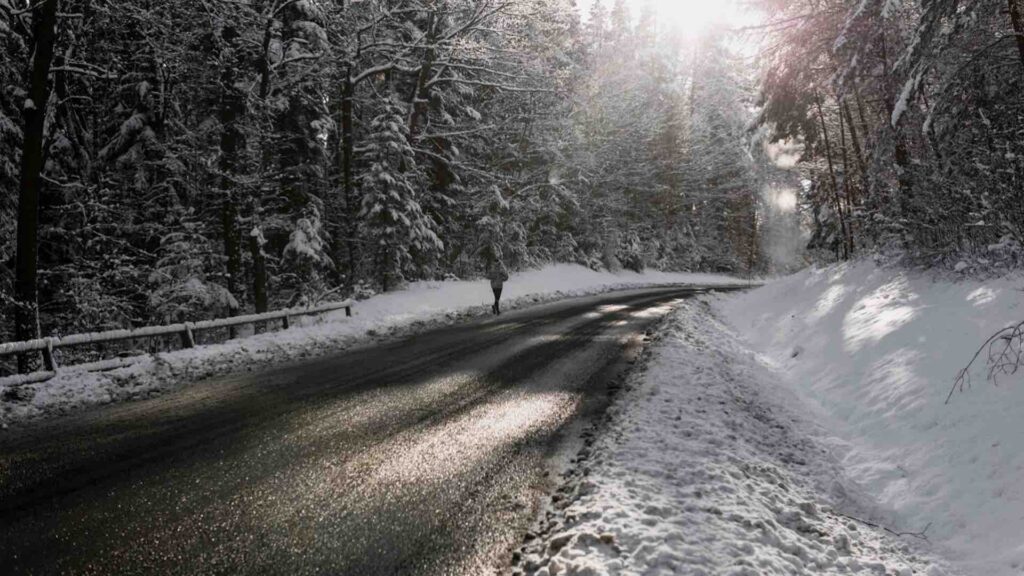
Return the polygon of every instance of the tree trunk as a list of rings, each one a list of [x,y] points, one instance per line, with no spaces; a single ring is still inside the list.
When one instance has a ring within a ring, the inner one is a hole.
[[[843,186],[846,205],[846,209],[848,217],[846,242],[848,254],[852,256],[854,251],[855,218],[854,220],[855,201],[853,189],[850,182],[850,172],[849,151],[847,145],[847,128],[844,116],[841,109],[838,113],[840,124],[840,147],[842,155],[841,157],[843,169]]]
[[[854,92],[862,134],[866,137],[871,134],[864,109],[863,101],[858,88],[854,85]],[[865,146],[869,143],[865,142]]]
[[[260,238],[252,234],[250,243],[251,255],[253,259],[255,280],[254,301],[256,313],[264,313],[269,310],[268,295],[266,288],[267,281],[266,262],[261,243]]]
[[[241,245],[238,227],[238,208],[235,201],[234,186],[231,176],[237,168],[239,149],[244,147],[244,136],[237,126],[238,122],[245,112],[245,97],[235,89],[235,71],[229,67],[222,76],[222,86],[223,96],[220,108],[221,134],[220,145],[221,156],[220,160],[222,200],[221,213],[222,231],[226,261],[226,289],[236,300],[240,300],[241,293],[242,265]],[[238,306],[229,306],[228,313],[232,317],[238,313]],[[228,330],[233,339],[237,334],[236,328],[232,327]]]
[[[894,124],[890,121],[885,122],[892,131],[894,146],[893,160],[896,167],[898,203],[900,214],[901,225],[905,231],[903,241],[906,245],[909,239],[907,227],[912,220],[913,204],[913,183],[910,168],[910,156],[903,128],[906,113]],[[894,83],[894,76],[888,62],[886,43],[882,41],[881,46],[881,54],[884,75],[886,79],[885,86],[886,111],[888,112],[888,118],[892,119],[899,97],[899,89]]]
[[[262,46],[259,70],[260,72],[260,88],[259,92],[260,98],[265,100],[269,95],[271,87],[271,58],[270,51],[274,33],[274,17],[270,16],[265,23],[264,34],[262,42]]]
[[[1016,38],[1016,42],[1022,67],[1024,67],[1024,6],[1022,6],[1022,0],[1008,0],[1009,11],[1012,28]]]
[[[38,244],[39,210],[46,111],[50,94],[49,77],[55,47],[59,0],[44,0],[35,4],[32,10],[34,52],[27,99],[23,108],[25,124],[19,183],[18,219],[15,294],[15,340],[26,340],[39,337],[38,298],[37,274],[38,270]],[[21,354],[18,358],[18,372],[25,373],[31,369],[30,357]]]
[[[238,215],[232,192],[228,190],[222,190],[223,196],[221,210],[221,219],[224,249],[226,260],[226,277],[225,288],[237,301],[238,281],[241,275],[241,255],[237,221]],[[239,308],[229,303],[227,312],[228,316],[236,316]],[[229,332],[231,338],[238,336],[236,327],[230,327]]]
[[[899,192],[899,203],[902,220],[906,223],[910,220],[913,210],[913,183],[910,168],[910,156],[907,147],[906,140],[901,127],[897,125],[894,129],[895,133],[894,160],[897,171],[897,184]]]
[[[266,260],[261,244],[263,237],[260,229],[260,238],[252,237],[250,247],[254,270],[253,279],[253,293],[256,312],[264,312],[268,310],[269,291],[267,281]],[[271,14],[265,23],[258,69],[260,76],[259,98],[265,106],[271,90],[271,58],[270,51],[274,34],[274,18]],[[266,135],[260,137],[259,145],[260,151],[260,164],[259,171],[262,181],[265,177],[272,160],[272,153]],[[259,219],[260,209],[260,197],[262,190],[262,184],[257,190],[257,195],[253,202],[252,215],[254,231],[258,229],[257,223]]]
[[[413,93],[409,125],[409,139],[415,138],[421,120],[427,118],[430,95],[429,79],[436,59],[436,51],[435,46],[437,33],[436,28],[436,14],[432,11],[429,16],[427,38],[427,46],[419,73],[416,86]]]
[[[355,240],[355,224],[357,219],[358,209],[353,185],[354,139],[353,103],[354,93],[351,66],[349,64],[346,69],[342,87],[341,133],[342,159],[342,190],[345,209],[345,219],[341,226],[345,236],[345,247],[348,264],[348,274],[346,281],[349,287],[353,286],[355,281],[357,260]]]
[[[824,117],[821,102],[820,95],[817,95],[815,101],[826,148],[827,161],[834,203],[839,221],[842,238],[843,258],[847,259],[849,255],[847,244],[847,231],[844,213],[841,201],[839,197],[839,193],[836,176],[834,170],[833,157],[830,139]]]
[[[221,210],[222,222],[222,233],[224,237],[224,251],[226,259],[226,287],[236,299],[241,275],[241,252],[238,225],[238,210],[231,190],[224,190]],[[237,312],[237,308],[231,308],[232,315]]]
[[[844,99],[842,106],[847,126],[849,131],[854,154],[863,180],[866,180],[867,176],[866,162],[854,122],[853,116],[850,109],[849,103]]]
[[[267,312],[269,308],[267,285],[266,261],[262,245],[262,234],[258,227],[254,226],[253,232],[250,236],[249,248],[253,264],[254,288],[254,300],[255,312],[258,314]],[[262,332],[264,327],[263,323],[258,323],[253,327],[258,332]]]

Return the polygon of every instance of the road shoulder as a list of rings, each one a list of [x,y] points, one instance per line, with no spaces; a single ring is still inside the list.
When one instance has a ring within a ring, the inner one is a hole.
[[[466,324],[486,319],[490,314],[489,291],[484,282],[419,283],[409,290],[385,294],[355,305],[352,319],[340,312],[298,321],[292,329],[244,337],[226,342],[204,345],[191,349],[155,353],[133,358],[132,366],[104,372],[86,372],[70,367],[47,382],[0,388],[0,430],[31,425],[36,421],[63,416],[93,407],[150,398],[215,377],[246,373],[331,356],[339,352],[390,343],[438,328]],[[633,290],[670,287],[697,280],[714,285],[729,285],[728,278],[685,274],[660,274],[620,276],[599,274],[575,288],[567,288],[553,276],[547,289],[539,288],[541,279],[564,272],[561,267],[526,273],[522,286],[512,291],[504,307],[509,312],[586,297]],[[516,276],[509,287],[515,289]],[[530,274],[543,276],[539,281]]]
[[[572,468],[565,475],[524,546],[515,554],[512,573],[545,576],[560,574],[761,574],[766,573],[940,575],[954,572],[935,556],[927,542],[911,535],[899,537],[857,519],[870,519],[871,500],[845,479],[817,426],[802,415],[799,400],[778,387],[775,375],[716,318],[705,303],[690,300],[673,313],[608,414],[606,424],[589,435]]]

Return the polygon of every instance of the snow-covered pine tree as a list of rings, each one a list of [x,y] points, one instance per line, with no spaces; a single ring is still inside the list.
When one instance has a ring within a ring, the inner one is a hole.
[[[746,72],[740,59],[730,52],[727,33],[721,29],[710,29],[704,33],[698,44],[690,95],[692,112],[689,124],[689,155],[686,167],[687,179],[692,187],[698,225],[697,235],[704,247],[705,268],[717,271],[749,271],[758,260],[759,247],[757,239],[757,194],[756,167],[749,151],[747,128],[752,118],[749,103],[753,97],[752,82],[745,79]]]
[[[0,342],[13,339],[14,318],[13,314],[14,294],[14,265],[17,199],[13,191],[17,189],[22,133],[22,125],[18,103],[22,84],[20,63],[25,61],[27,48],[23,37],[13,29],[18,25],[14,15],[16,9],[12,0],[0,0],[0,49],[6,56],[0,64],[0,192],[0,265]]]
[[[779,140],[803,141],[807,149],[798,168],[809,181],[805,198],[818,229],[811,239],[839,258],[863,247],[900,253],[916,261],[957,266],[975,258],[982,267],[998,261],[1011,265],[1020,259],[1024,221],[1018,216],[1021,143],[1014,130],[1021,113],[1022,54],[1015,16],[1021,4],[1015,0],[984,0],[968,3],[946,0],[923,3],[911,0],[868,0],[852,3],[835,0],[813,4],[788,0],[764,1],[771,11],[768,65],[763,84],[764,102],[762,118]]]
[[[275,76],[275,88],[271,99],[276,102],[276,143],[274,154],[278,162],[283,208],[295,223],[284,251],[285,270],[297,281],[290,289],[302,299],[308,299],[326,286],[334,263],[328,254],[327,232],[323,224],[326,189],[327,140],[334,127],[326,106],[327,87],[317,64],[330,55],[332,48],[325,28],[328,18],[321,3],[308,0],[286,3],[278,12],[281,22],[280,50],[272,64]]]
[[[393,95],[385,100],[383,110],[370,124],[370,142],[367,147],[367,154],[371,159],[370,170],[361,179],[362,201],[362,217],[365,236],[371,247],[373,260],[372,269],[383,290],[387,291],[404,281],[406,272],[419,272],[430,264],[444,245],[434,230],[435,223],[423,213],[419,198],[424,182],[422,171],[417,166],[414,153],[408,142],[409,131],[406,121],[406,111]]]
[[[491,188],[491,195],[482,202],[478,209],[480,215],[476,223],[477,243],[474,253],[485,268],[496,262],[501,262],[510,267],[519,267],[527,261],[526,245],[527,241],[525,229],[517,220],[510,203],[496,186]]]
[[[204,237],[202,223],[193,212],[185,212],[171,229],[175,230],[160,238],[159,257],[148,279],[150,289],[149,304],[151,311],[150,322],[155,324],[197,320],[228,315],[239,308],[239,303],[229,290],[210,276],[210,271],[218,271],[218,250],[215,243]]]
[[[321,211],[313,203],[296,222],[283,252],[285,267],[295,279],[290,283],[293,287],[293,295],[288,302],[288,306],[305,305],[311,304],[321,294],[327,291],[328,272],[334,265],[328,253],[328,243],[322,221]]]

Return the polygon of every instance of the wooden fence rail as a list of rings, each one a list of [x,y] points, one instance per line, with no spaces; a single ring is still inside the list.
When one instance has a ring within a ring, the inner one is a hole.
[[[281,320],[285,329],[289,328],[290,318],[321,314],[344,309],[347,316],[351,316],[353,301],[349,301],[328,303],[306,308],[295,308],[265,313],[194,322],[188,322],[163,326],[155,326],[71,335],[60,337],[49,337],[20,342],[0,343],[0,357],[35,352],[41,353],[45,370],[40,372],[0,379],[0,384],[22,384],[44,381],[53,377],[59,368],[53,352],[57,349],[79,346],[179,335],[183,349],[196,346],[195,333],[202,331]],[[127,365],[121,357],[78,365],[86,370],[95,371],[106,370]]]

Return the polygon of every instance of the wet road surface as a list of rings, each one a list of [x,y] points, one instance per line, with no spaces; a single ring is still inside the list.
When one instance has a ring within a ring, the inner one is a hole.
[[[610,384],[623,369],[645,330],[695,290],[676,288],[623,292],[539,306],[308,362],[206,381],[158,398],[104,408],[0,436],[0,574],[454,574],[490,574],[504,565],[534,518],[538,496],[548,488],[550,463],[585,414],[601,410]]]

